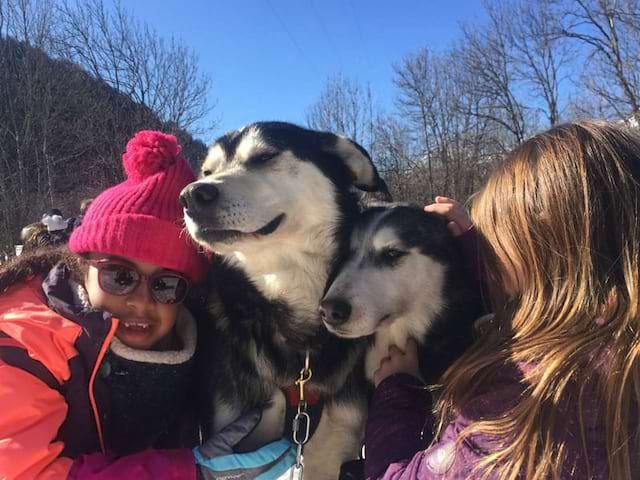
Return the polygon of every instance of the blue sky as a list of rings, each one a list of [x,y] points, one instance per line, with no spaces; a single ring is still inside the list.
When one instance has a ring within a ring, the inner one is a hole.
[[[401,61],[404,56],[425,46],[438,50],[446,49],[459,35],[459,23],[464,20],[478,21],[483,17],[481,0],[226,0],[132,0],[123,4],[162,34],[178,38],[198,54],[201,68],[212,78],[212,97],[218,101],[212,117],[219,120],[219,128],[202,138],[208,142],[225,131],[258,120],[284,120],[304,124],[306,110],[318,97],[328,78],[339,74],[371,85],[376,103],[383,108],[390,108],[393,96],[393,64]]]

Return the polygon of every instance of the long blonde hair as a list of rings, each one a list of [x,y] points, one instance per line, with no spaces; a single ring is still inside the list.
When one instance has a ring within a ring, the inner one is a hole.
[[[478,420],[463,432],[463,437],[480,433],[504,440],[501,447],[484,458],[477,471],[503,479],[541,479],[566,477],[570,474],[564,466],[567,452],[566,438],[558,434],[564,425],[563,408],[574,406],[581,413],[586,401],[598,404],[605,425],[609,477],[621,480],[638,477],[638,441],[628,425],[635,424],[640,400],[640,320],[638,316],[640,279],[640,140],[636,133],[617,125],[595,122],[560,125],[521,144],[506,159],[475,198],[471,213],[481,237],[481,252],[489,278],[488,284],[498,286],[493,293],[499,334],[471,350],[444,374],[445,388],[439,404],[441,426],[470,400],[483,382],[509,364],[528,364],[525,384],[517,403],[502,414]],[[578,423],[586,472],[590,472],[584,417],[578,412]]]

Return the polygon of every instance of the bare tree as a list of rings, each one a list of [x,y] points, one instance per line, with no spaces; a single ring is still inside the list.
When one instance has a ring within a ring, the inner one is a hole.
[[[53,17],[53,6],[48,2],[33,2],[28,0],[12,1],[0,0],[0,209],[3,221],[0,239],[7,243],[7,234],[17,222],[22,222],[31,212],[31,208],[41,208],[44,201],[52,199],[54,170],[49,148],[49,133],[55,124],[49,114],[55,101],[57,92],[52,83],[55,76],[45,56],[30,46],[45,46],[50,42]],[[22,42],[15,41],[10,36],[18,36]]]
[[[456,52],[456,57],[463,67],[469,74],[469,81],[464,88],[473,93],[482,100],[476,113],[480,117],[491,121],[504,127],[512,136],[512,143],[519,143],[524,140],[531,130],[532,121],[527,114],[525,106],[517,94],[517,74],[515,65],[510,56],[509,36],[506,25],[500,23],[496,24],[478,26],[467,24],[463,26],[463,37],[462,42]]]
[[[508,63],[513,64],[513,81],[531,88],[530,102],[534,105],[540,105],[539,110],[545,115],[550,126],[554,125],[560,121],[562,109],[564,105],[561,101],[561,85],[572,71],[575,52],[564,40],[555,35],[558,25],[557,19],[553,14],[548,0],[541,0],[534,2],[523,0],[486,0],[485,9],[489,18],[489,28],[504,37],[504,54]]]
[[[188,122],[195,111],[188,101],[176,94],[177,100],[173,103],[161,99],[160,95],[168,95],[169,89],[159,85],[170,85],[180,91],[197,71],[195,63],[169,65],[169,59],[165,58],[166,68],[153,70],[139,62],[138,74],[149,76],[146,85],[159,86],[153,94],[147,92],[145,98],[124,95],[115,85],[124,86],[125,72],[133,72],[134,68],[118,70],[121,61],[135,56],[115,55],[117,40],[114,36],[102,47],[111,49],[113,56],[95,57],[97,68],[91,74],[69,60],[67,55],[55,55],[63,45],[61,11],[57,4],[44,0],[0,0],[0,251],[5,250],[16,240],[21,227],[38,219],[45,209],[56,206],[69,213],[76,212],[80,198],[91,195],[123,179],[120,157],[127,139],[136,131],[144,128],[172,130],[181,138],[187,156],[199,156],[205,147],[179,128],[180,122]],[[165,123],[146,102],[152,98],[160,99],[152,108],[168,108]],[[114,83],[109,83],[96,76],[101,61],[105,71],[113,72]],[[170,51],[185,57],[182,50],[167,50],[162,53],[162,41],[157,37],[158,58]],[[160,79],[151,79],[152,75],[165,75]],[[191,73],[178,70],[189,67]],[[145,84],[140,80],[134,87]]]
[[[581,80],[584,86],[607,105],[610,116],[618,118],[634,117],[636,122],[640,121],[640,2],[635,0],[555,0],[553,13],[560,19],[560,24],[556,32],[558,36],[573,40],[585,53],[584,69]]]
[[[364,86],[354,80],[347,78],[342,75],[338,75],[328,80],[317,101],[306,110],[306,121],[308,126],[315,129],[330,131],[342,134],[358,142],[370,151],[375,140],[374,131],[374,109],[371,91],[369,86]]]
[[[491,142],[495,140],[489,134],[491,124],[484,115],[479,114],[484,99],[471,90],[465,89],[469,82],[467,71],[455,63],[451,54],[437,55],[424,49],[405,58],[401,65],[395,67],[394,82],[398,89],[396,103],[398,114],[410,135],[411,143],[403,148],[411,153],[412,163],[412,177],[421,176],[423,198],[428,199],[437,194],[443,194],[465,199],[471,192],[482,176],[477,174],[482,170],[481,165],[493,157],[489,154]]]
[[[50,46],[53,36],[53,30],[55,27],[55,3],[51,0],[0,0],[0,36],[9,36],[23,41],[36,48],[45,49]]]
[[[394,199],[422,203],[427,194],[424,187],[428,182],[425,169],[416,168],[415,155],[411,132],[409,128],[392,115],[386,115],[377,117],[376,124],[376,143],[372,155]]]
[[[438,113],[436,108],[442,76],[438,73],[438,67],[433,63],[431,52],[425,49],[416,54],[405,58],[401,66],[395,67],[395,75],[394,82],[399,91],[396,101],[396,105],[402,115],[406,115],[415,144],[416,154],[420,162],[425,165],[427,172],[427,186],[430,192],[434,192],[435,184],[435,165],[437,154],[447,152],[436,152],[435,140],[436,132],[433,128],[433,115]],[[437,130],[437,123],[434,129]]]
[[[193,129],[209,112],[211,108],[209,99],[210,79],[199,71],[197,54],[172,38],[167,40],[161,37],[149,25],[137,21],[118,1],[112,10],[106,8],[103,0],[84,0],[78,2],[62,4],[59,9],[60,33],[57,40],[56,53],[80,65],[97,79],[102,81],[148,108],[168,125],[174,125],[176,129]]]

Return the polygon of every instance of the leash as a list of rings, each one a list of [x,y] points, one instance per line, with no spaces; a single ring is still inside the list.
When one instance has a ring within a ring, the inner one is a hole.
[[[295,382],[299,389],[299,397],[297,411],[292,423],[293,441],[297,445],[296,458],[296,463],[291,471],[290,480],[303,478],[304,459],[303,458],[303,447],[309,441],[310,423],[310,417],[307,411],[308,404],[305,398],[305,384],[312,378],[312,371],[310,367],[310,353],[308,347],[305,354],[304,366],[300,371],[299,377]]]

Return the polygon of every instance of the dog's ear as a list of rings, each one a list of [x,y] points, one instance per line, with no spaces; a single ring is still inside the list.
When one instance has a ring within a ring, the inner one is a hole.
[[[341,158],[352,174],[352,182],[355,187],[366,192],[380,192],[384,195],[390,197],[386,184],[380,177],[374,164],[368,152],[361,146],[355,142],[343,136],[331,134],[325,145],[325,149],[335,155]]]
[[[384,202],[393,202],[393,198],[391,194],[385,181],[380,177],[379,179],[380,185],[378,191],[381,195],[381,200]]]

